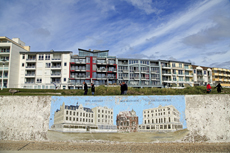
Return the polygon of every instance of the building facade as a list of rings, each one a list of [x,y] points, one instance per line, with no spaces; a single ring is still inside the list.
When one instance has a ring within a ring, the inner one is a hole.
[[[143,110],[143,121],[142,125],[139,125],[139,131],[145,132],[164,131],[171,131],[182,130],[183,128],[183,126],[181,122],[180,121],[180,114],[178,110],[173,106],[172,105],[166,106],[162,106],[160,105],[156,108],[152,108]]]
[[[108,50],[101,51],[97,50],[93,50],[93,51],[89,50],[79,49],[79,55],[72,56],[71,58],[70,69],[69,88],[72,89],[81,89],[84,81],[88,84],[92,82],[96,85],[94,86],[103,85],[116,85],[117,81],[117,66],[116,57],[112,56],[108,56]]]
[[[123,132],[137,132],[138,128],[138,116],[137,116],[135,111],[133,109],[132,111],[128,111],[120,112],[119,113],[116,118],[116,123],[118,131]]]
[[[18,52],[22,51],[26,52],[30,51],[30,47],[29,46],[25,46],[25,43],[18,38],[14,38],[10,39],[6,37],[0,37],[0,86],[2,86],[2,78],[3,80],[3,88],[18,88],[19,82],[19,70],[20,72],[19,59],[20,53]],[[4,72],[3,69],[3,60],[5,60],[4,65]],[[3,72],[3,76],[2,74]]]
[[[216,85],[219,83],[222,85],[220,86],[226,87],[230,87],[230,71],[229,69],[217,68],[212,68],[212,74],[213,84]]]
[[[192,65],[193,69],[193,75],[194,85],[197,86],[206,86],[208,83],[212,85],[213,84],[212,77],[212,69],[207,67]]]
[[[70,64],[70,60],[72,52],[70,51],[55,51],[51,50],[50,52],[20,52],[20,60],[19,64],[20,68],[19,77],[19,88],[41,89],[53,89],[57,88],[62,89],[68,89],[68,81],[70,73],[69,74]]]
[[[194,85],[193,80],[193,70],[191,64],[191,63],[176,61],[171,61],[161,60],[161,66],[162,76],[161,74],[162,79],[162,83],[163,87],[187,87],[192,86]]]
[[[89,108],[83,107],[80,103],[80,105],[77,104],[76,106],[72,105],[69,106],[64,103],[60,106],[60,110],[58,108],[54,114],[54,123],[51,128],[53,130],[63,132],[117,132],[116,126],[114,125],[113,124],[113,110],[109,108],[105,107],[101,107]]]

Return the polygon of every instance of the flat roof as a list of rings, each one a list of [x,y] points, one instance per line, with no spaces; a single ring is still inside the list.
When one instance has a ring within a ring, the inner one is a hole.
[[[92,53],[96,53],[103,52],[108,52],[110,50],[92,50],[94,51],[82,49],[78,48],[79,51],[84,51]]]
[[[72,51],[31,51],[33,52],[29,51],[31,52],[20,52],[20,54],[35,54],[48,53],[46,54],[50,53],[48,54],[62,53],[72,53]]]

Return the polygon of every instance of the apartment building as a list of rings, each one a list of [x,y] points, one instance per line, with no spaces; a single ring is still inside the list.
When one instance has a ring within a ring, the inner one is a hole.
[[[141,125],[139,125],[139,131],[145,132],[162,131],[174,131],[183,129],[183,126],[181,122],[180,121],[180,114],[178,110],[172,105],[164,106],[159,105],[157,108],[152,108],[143,110],[143,124]]]
[[[219,83],[224,87],[230,87],[230,71],[229,69],[217,68],[212,68],[212,75],[213,85],[217,85]]]
[[[115,85],[117,82],[117,68],[116,57],[112,56],[108,56],[108,50],[101,51],[97,50],[93,50],[93,51],[90,50],[78,49],[79,53],[80,54],[71,56],[70,69],[69,88],[72,89],[81,89],[84,81],[88,84],[92,82],[96,85],[94,86],[103,85]]]
[[[155,60],[134,59],[121,58],[117,58],[118,62],[118,71],[117,73],[118,79],[117,83],[119,84],[123,82],[124,82],[130,87],[162,87],[161,77],[161,73],[160,62]]]
[[[20,70],[19,61],[20,51],[22,51],[26,52],[30,51],[30,47],[29,46],[25,46],[25,43],[18,38],[14,38],[10,39],[10,38],[4,36],[0,36],[0,86],[4,88],[18,88],[19,82],[19,68]],[[4,71],[3,68],[3,64],[4,66]],[[3,83],[2,81],[3,78]]]
[[[63,89],[68,89],[68,80],[70,73],[69,74],[70,64],[70,60],[72,52],[70,51],[56,51],[50,50],[52,51],[40,52],[20,52],[19,65],[20,69],[19,74],[19,88],[40,89],[56,89],[54,88]]]
[[[208,83],[212,85],[213,84],[212,77],[212,69],[207,67],[202,66],[192,65],[193,70],[193,74],[194,86],[206,86]]]
[[[132,108],[132,111],[127,111],[119,112],[118,116],[117,114],[116,123],[118,131],[125,132],[137,132],[138,128],[138,116],[137,116],[135,111]]]
[[[193,69],[191,63],[176,61],[172,61],[160,60],[161,64],[161,69],[162,73],[161,78],[162,76],[162,85],[165,87],[185,87],[192,86],[194,85],[193,80]]]

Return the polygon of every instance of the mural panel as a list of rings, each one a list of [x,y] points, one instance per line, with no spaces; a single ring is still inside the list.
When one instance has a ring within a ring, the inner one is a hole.
[[[128,133],[134,133],[138,135],[138,133],[170,133],[178,131],[182,131],[186,129],[185,112],[185,100],[184,96],[86,96],[60,97],[54,96],[52,98],[49,127],[50,131],[54,131],[62,133],[74,134],[79,133],[88,133],[92,134],[103,133],[111,134]]]

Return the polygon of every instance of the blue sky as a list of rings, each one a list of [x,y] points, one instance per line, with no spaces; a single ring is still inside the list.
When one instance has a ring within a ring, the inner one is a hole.
[[[144,109],[157,108],[159,105],[164,106],[173,105],[180,113],[180,121],[183,125],[183,128],[187,128],[187,126],[185,118],[185,100],[184,96],[178,95],[180,96],[83,96],[79,97],[73,96],[74,97],[53,96],[52,99],[50,117],[49,128],[50,126],[50,129],[53,124],[54,120],[54,114],[57,109],[60,109],[60,107],[65,101],[65,105],[72,105],[76,106],[77,102],[79,106],[81,103],[84,107],[91,108],[91,109],[98,106],[104,107],[105,106],[109,108],[113,109],[113,124],[116,125],[116,117],[119,112],[124,111],[130,111],[133,109],[138,117],[138,119],[139,125],[144,123],[143,122],[143,111]],[[101,101],[99,102],[92,102],[94,101]]]
[[[31,51],[48,51],[52,49],[58,51],[62,50],[73,51],[76,55],[78,52],[78,48],[102,50],[110,50],[110,55],[119,57],[142,58],[188,61],[195,65],[226,68],[230,69],[230,5],[230,0],[47,0],[0,0],[0,36],[6,36],[10,38],[18,37],[28,45],[31,46]]]

